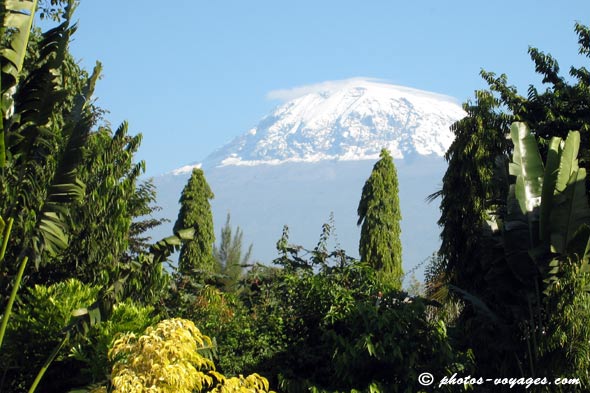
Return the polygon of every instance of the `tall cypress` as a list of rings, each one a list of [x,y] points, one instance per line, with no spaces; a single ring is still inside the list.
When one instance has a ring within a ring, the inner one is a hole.
[[[401,217],[398,194],[398,182],[396,169],[392,158],[386,149],[381,149],[380,159],[375,165],[370,176],[363,187],[361,199],[357,210],[359,218],[357,224],[362,225],[359,246],[359,253],[362,261],[366,262],[378,270],[385,283],[400,290],[403,275],[402,264],[402,250],[400,237],[401,231],[400,223]]]
[[[174,226],[174,231],[186,228],[195,228],[195,233],[194,238],[184,243],[180,252],[178,267],[181,274],[189,274],[194,269],[212,272],[216,271],[216,264],[213,254],[213,246],[215,239],[213,225],[213,220],[209,200],[215,197],[209,186],[201,169],[195,168],[187,184],[184,188],[180,200],[181,206],[177,220]]]

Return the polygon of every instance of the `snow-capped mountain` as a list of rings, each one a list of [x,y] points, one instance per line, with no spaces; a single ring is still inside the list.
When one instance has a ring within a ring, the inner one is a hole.
[[[266,264],[276,257],[274,245],[286,223],[290,228],[292,242],[311,248],[316,244],[323,224],[333,212],[335,218],[337,241],[350,255],[357,255],[359,231],[356,225],[356,209],[364,182],[368,177],[381,149],[386,147],[395,158],[400,186],[400,200],[402,212],[402,241],[405,269],[409,270],[438,248],[437,206],[425,204],[425,197],[439,188],[446,165],[442,157],[454,138],[448,127],[465,114],[459,105],[450,97],[418,90],[369,80],[354,79],[345,81],[329,82],[293,91],[296,96],[278,107],[255,127],[214,152],[202,162],[206,177],[216,197],[212,202],[216,232],[220,230],[227,213],[231,212],[232,224],[242,227],[246,241],[254,243],[254,256]],[[165,216],[174,221],[178,210],[177,201],[193,167],[201,164],[192,164],[155,179]]]

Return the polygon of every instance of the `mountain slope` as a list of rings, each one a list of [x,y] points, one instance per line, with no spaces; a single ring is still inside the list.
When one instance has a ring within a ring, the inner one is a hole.
[[[357,256],[359,231],[356,227],[356,209],[364,182],[368,176],[381,148],[388,148],[394,157],[398,170],[402,216],[402,238],[405,271],[409,270],[438,248],[437,206],[425,204],[425,197],[439,188],[446,165],[442,156],[453,139],[448,126],[465,115],[462,109],[448,97],[403,87],[363,80],[351,80],[325,84],[280,106],[249,131],[216,151],[204,160],[202,166],[216,198],[212,202],[216,232],[220,230],[228,211],[232,216],[232,223],[243,228],[245,241],[254,243],[254,256],[267,264],[276,256],[274,245],[280,236],[284,224],[289,225],[293,242],[312,248],[317,242],[323,224],[334,213],[337,237],[335,241],[351,255]],[[160,202],[167,217],[174,221],[180,192],[194,165],[188,165],[169,174],[156,178]]]

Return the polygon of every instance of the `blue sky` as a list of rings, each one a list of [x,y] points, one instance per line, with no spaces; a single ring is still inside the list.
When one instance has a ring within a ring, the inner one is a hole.
[[[96,90],[99,105],[111,112],[107,118],[115,128],[123,119],[129,121],[131,133],[142,133],[144,137],[138,157],[147,161],[147,175],[154,176],[202,159],[214,150],[255,125],[259,119],[280,103],[270,92],[328,81],[359,77],[378,78],[392,83],[449,95],[461,102],[473,97],[473,91],[485,86],[478,74],[481,68],[503,74],[525,94],[528,83],[539,83],[527,53],[529,45],[540,48],[556,57],[564,71],[587,60],[578,56],[574,21],[590,24],[590,0],[576,0],[448,1],[340,0],[256,1],[142,1],[82,0],[75,15],[79,26],[70,50],[89,70],[97,59],[103,63],[103,77]]]

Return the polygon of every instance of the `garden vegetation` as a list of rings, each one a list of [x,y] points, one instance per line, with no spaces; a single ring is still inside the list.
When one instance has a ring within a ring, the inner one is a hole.
[[[590,214],[587,170],[590,165],[590,71],[571,67],[568,78],[560,75],[558,61],[534,48],[529,52],[546,90],[531,86],[523,97],[501,76],[482,71],[490,89],[475,92],[475,101],[464,104],[467,116],[451,127],[456,137],[446,155],[449,166],[440,191],[430,197],[441,201],[442,247],[429,263],[423,295],[404,293],[397,176],[392,158],[385,149],[359,194],[358,223],[361,227],[360,260],[348,257],[344,250],[327,248],[334,225],[324,224],[317,245],[310,249],[290,243],[287,226],[277,242],[277,258],[264,264],[250,262],[250,249],[242,251],[242,231],[231,227],[229,215],[216,246],[209,201],[213,196],[202,170],[195,169],[180,198],[181,206],[172,235],[154,242],[145,233],[162,222],[148,217],[155,211],[155,188],[141,179],[146,163],[134,161],[142,135],[130,135],[126,122],[113,130],[91,96],[102,70],[99,62],[91,72],[81,68],[67,49],[76,27],[70,24],[75,6],[73,0],[1,0],[0,5],[0,319],[0,392],[362,392],[499,391],[497,386],[421,386],[419,376],[427,371],[440,379],[451,376],[579,378],[581,384],[564,386],[566,392],[585,392],[590,384]],[[576,24],[581,56],[590,57],[590,28]],[[32,27],[36,12],[55,26],[44,32]],[[559,386],[534,386],[531,391],[559,391]],[[180,251],[179,264],[167,264],[174,251]]]

